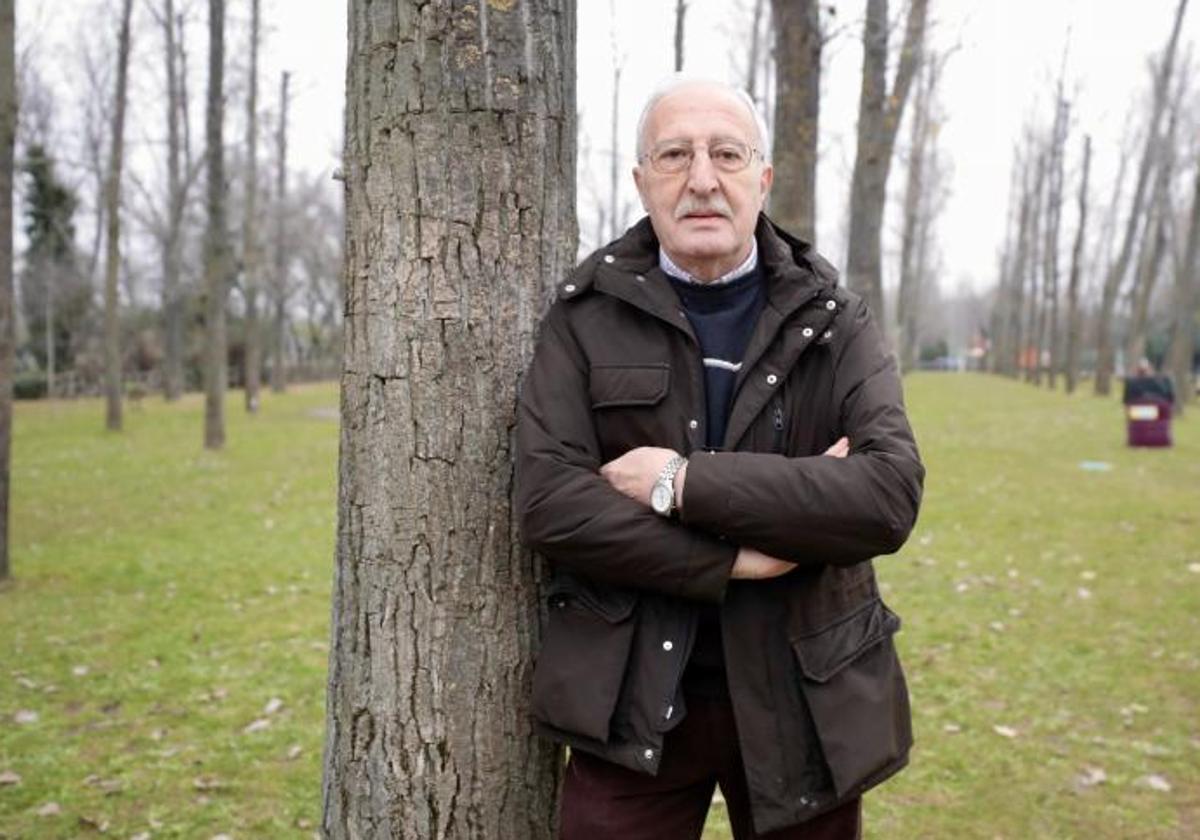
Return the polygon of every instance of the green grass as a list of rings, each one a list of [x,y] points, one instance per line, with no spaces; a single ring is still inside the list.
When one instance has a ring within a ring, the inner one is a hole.
[[[202,452],[199,397],[169,407],[154,399],[127,411],[125,433],[106,434],[99,402],[20,404],[14,433],[12,560],[16,581],[0,593],[0,769],[22,777],[18,785],[0,785],[0,838],[97,836],[84,819],[118,837],[302,837],[319,824],[319,780],[335,506],[337,389],[326,384],[267,398],[259,417],[247,418],[233,393],[228,403],[229,447],[220,454]],[[912,689],[917,743],[910,768],[867,798],[868,838],[1189,838],[1200,836],[1200,573],[1188,568],[1200,562],[1200,429],[1194,416],[1175,423],[1176,447],[1169,451],[1126,450],[1119,404],[1085,395],[1072,398],[993,378],[934,374],[906,380],[909,407],[929,471],[921,520],[906,550],[877,564],[889,602],[906,620],[899,642]],[[706,838],[728,838],[717,806]],[[1107,461],[1109,472],[1084,471],[1080,461]],[[1099,769],[1106,781],[1086,786],[1079,779]],[[1153,790],[1145,778],[1166,779],[1171,791]],[[50,801],[61,806],[57,816],[36,815]],[[22,711],[37,713],[36,722],[17,723]],[[255,720],[271,721],[264,730],[245,732]],[[263,711],[273,697],[284,703],[277,712]]]

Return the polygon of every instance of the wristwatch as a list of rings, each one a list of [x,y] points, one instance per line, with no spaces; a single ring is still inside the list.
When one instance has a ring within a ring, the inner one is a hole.
[[[651,507],[657,514],[668,517],[675,513],[675,493],[674,480],[680,469],[687,463],[687,459],[680,455],[676,454],[667,462],[652,488],[650,496]]]

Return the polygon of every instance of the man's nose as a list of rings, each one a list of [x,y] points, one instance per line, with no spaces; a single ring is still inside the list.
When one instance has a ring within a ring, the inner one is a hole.
[[[688,189],[698,193],[710,193],[717,189],[719,185],[714,165],[706,149],[695,149],[688,173]]]

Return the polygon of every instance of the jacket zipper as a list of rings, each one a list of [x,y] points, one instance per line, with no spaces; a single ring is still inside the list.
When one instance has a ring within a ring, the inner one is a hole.
[[[777,396],[774,401],[773,412],[773,426],[774,430],[773,447],[773,452],[780,453],[783,451],[783,436],[784,429],[782,399]]]

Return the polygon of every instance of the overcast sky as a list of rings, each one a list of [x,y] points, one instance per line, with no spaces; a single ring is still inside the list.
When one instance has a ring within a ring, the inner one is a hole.
[[[1136,4],[1095,0],[930,0],[934,43],[941,48],[958,46],[945,70],[941,98],[946,118],[939,140],[952,168],[952,192],[938,228],[945,291],[962,282],[979,288],[993,282],[998,244],[1003,236],[1012,149],[1030,113],[1049,118],[1051,89],[1069,36],[1067,76],[1073,104],[1067,189],[1071,189],[1084,131],[1093,135],[1095,203],[1107,202],[1131,106],[1147,91],[1147,57],[1165,44],[1177,0],[1142,0]],[[622,183],[634,220],[639,210],[631,179],[633,132],[645,93],[671,69],[674,0],[578,0],[578,94],[580,138],[593,152],[580,158],[579,200],[583,242],[594,244],[591,205],[597,189],[606,196],[614,36],[623,68],[620,115]],[[263,47],[261,100],[268,111],[275,107],[280,69],[294,73],[289,156],[300,169],[329,172],[336,166],[341,143],[346,47],[345,0],[262,0],[266,42]],[[818,205],[818,245],[838,266],[844,262],[845,211],[854,152],[854,135],[861,63],[860,30],[864,0],[835,2],[837,34],[827,46],[822,94]],[[684,69],[741,84],[752,0],[689,0]],[[22,44],[33,43],[53,84],[69,85],[71,55],[100,22],[111,25],[97,0],[18,0],[18,25]],[[155,132],[160,130],[160,47],[156,35],[144,26],[140,42],[140,101],[129,117],[144,154],[152,153]],[[244,65],[247,0],[228,0],[230,80],[237,85],[236,65]],[[196,30],[190,46],[193,69],[203,70],[205,3],[192,1]],[[1200,42],[1200,9],[1191,8],[1184,24],[1183,44]],[[903,182],[903,168],[894,165],[890,188],[896,196]],[[1068,206],[1062,223],[1068,236],[1074,230],[1074,210]],[[241,129],[231,123],[226,136],[237,137]],[[134,3],[145,20],[145,5]]]

